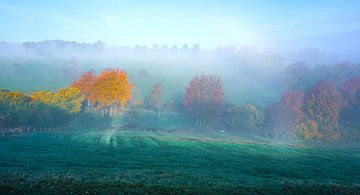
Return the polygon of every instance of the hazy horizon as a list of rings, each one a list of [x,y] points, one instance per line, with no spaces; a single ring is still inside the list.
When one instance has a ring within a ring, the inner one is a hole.
[[[289,2],[289,1],[242,1],[172,1],[168,2],[156,1],[108,1],[104,2],[90,1],[53,1],[49,2],[37,1],[8,1],[0,0],[0,17],[3,28],[0,33],[1,41],[12,42],[20,42],[49,40],[58,39],[82,42],[95,42],[100,39],[110,46],[117,46],[128,45],[132,47],[136,45],[187,45],[199,44],[205,49],[215,48],[219,46],[230,46],[241,47],[245,46],[258,47],[285,47],[290,42],[316,37],[328,36],[345,33],[356,33],[360,28],[360,17],[357,12],[360,8],[360,3],[346,0]],[[316,42],[309,47],[321,47],[322,42]]]

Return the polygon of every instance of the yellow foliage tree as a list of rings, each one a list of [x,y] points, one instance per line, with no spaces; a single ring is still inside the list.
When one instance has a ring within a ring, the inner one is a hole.
[[[64,88],[55,93],[51,92],[41,91],[32,93],[31,97],[33,101],[39,101],[45,103],[45,104],[54,106],[67,111],[68,112],[74,114],[76,114],[80,112],[82,107],[82,102],[84,101],[84,97],[81,95],[80,90],[74,87],[67,87],[69,88]]]
[[[31,94],[31,98],[33,101],[37,101],[42,102],[49,105],[52,104],[52,98],[53,94],[52,92],[40,91],[36,91],[38,92],[34,92]]]
[[[84,97],[81,94],[79,89],[73,87],[70,87],[59,90],[58,92],[57,92],[53,94],[52,100],[52,104],[57,106],[62,109],[67,111],[73,114],[76,114],[80,112],[82,107],[82,102],[84,101]]]
[[[311,140],[315,138],[320,139],[324,138],[323,137],[323,135],[319,132],[318,128],[318,124],[313,120],[307,120],[309,121],[299,123],[297,126],[297,129],[300,135],[301,134],[307,140]]]
[[[29,99],[29,97],[25,94],[20,92],[16,92],[0,91],[0,101],[5,103],[9,105],[16,106],[21,106],[25,104]]]
[[[132,92],[133,84],[129,83],[127,73],[124,71],[116,69],[110,70],[104,70],[95,80],[94,86],[95,94],[95,99],[97,103],[99,108],[103,111],[104,115],[107,114],[111,115],[117,112],[117,107],[120,106],[121,115],[128,101],[132,98]]]

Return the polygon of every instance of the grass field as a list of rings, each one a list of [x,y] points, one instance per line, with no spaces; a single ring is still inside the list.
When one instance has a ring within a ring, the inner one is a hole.
[[[7,193],[20,193],[71,192],[75,193],[98,192],[114,193],[119,191],[141,193],[145,192],[168,193],[174,192],[181,193],[237,193],[241,192],[266,193],[360,193],[360,149],[352,148],[321,146],[309,146],[301,144],[282,144],[265,140],[251,141],[227,134],[207,134],[209,135],[181,133],[172,134],[166,133],[138,132],[114,130],[72,131],[68,130],[60,132],[42,132],[30,133],[17,136],[0,137],[0,191]]]

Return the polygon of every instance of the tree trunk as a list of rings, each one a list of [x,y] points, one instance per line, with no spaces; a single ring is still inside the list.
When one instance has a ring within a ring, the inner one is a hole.
[[[124,113],[123,109],[124,110],[122,106],[121,105],[120,112],[120,116],[123,116],[123,111]]]

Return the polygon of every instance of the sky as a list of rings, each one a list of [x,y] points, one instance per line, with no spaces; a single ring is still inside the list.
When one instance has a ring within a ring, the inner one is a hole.
[[[56,39],[83,42],[94,42],[98,40],[104,41],[108,46],[121,46],[126,45],[133,46],[137,44],[150,46],[154,44],[162,45],[166,44],[170,46],[175,44],[179,46],[186,44],[191,45],[197,43],[203,48],[214,48],[218,46],[268,46],[274,44],[278,40],[340,33],[356,31],[360,29],[360,0],[303,0],[299,1],[283,0],[224,0],[220,1],[208,0],[149,0],[145,1],[135,0],[64,0],[60,1],[54,0],[50,1],[36,0],[0,0],[0,41],[14,42],[37,41]]]

